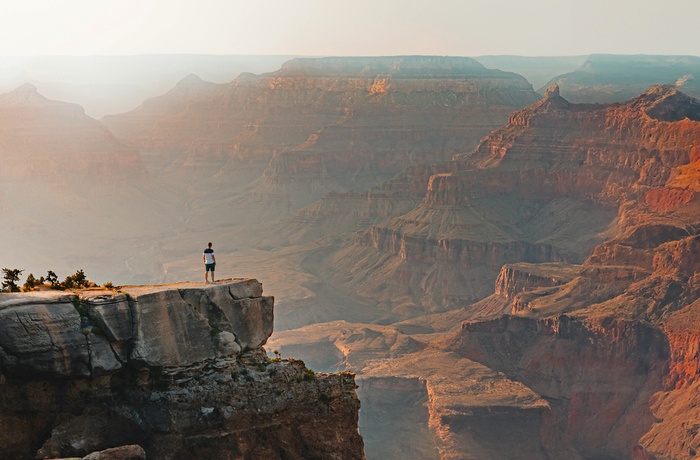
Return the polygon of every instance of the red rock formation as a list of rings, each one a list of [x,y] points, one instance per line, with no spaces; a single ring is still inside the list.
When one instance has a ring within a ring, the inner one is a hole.
[[[486,137],[472,154],[462,155],[429,179],[425,199],[414,209],[386,223],[375,225],[358,237],[356,245],[338,253],[335,280],[344,280],[358,291],[382,300],[381,306],[391,309],[391,301],[381,293],[389,286],[405,310],[393,309],[393,313],[415,313],[417,304],[436,310],[450,304],[446,293],[467,287],[481,293],[475,283],[496,283],[497,294],[473,307],[489,316],[509,303],[513,315],[480,321],[477,313],[458,333],[435,344],[493,368],[526,385],[548,401],[552,410],[539,421],[541,445],[558,449],[569,444],[581,457],[644,458],[694,458],[700,447],[690,421],[696,414],[700,338],[696,319],[700,314],[700,274],[698,236],[700,209],[698,204],[700,121],[696,119],[698,103],[671,87],[653,87],[628,103],[604,106],[570,104],[553,87],[540,102],[513,114],[508,125]],[[583,261],[581,267],[539,263],[556,258]],[[495,265],[537,258],[537,264],[506,265],[497,279]],[[414,318],[406,330],[422,331],[420,321]],[[414,310],[404,308],[409,295],[414,301]]]
[[[440,342],[440,346],[487,365],[525,384],[548,401],[552,409],[552,429],[570,442],[583,457],[608,456],[615,458],[629,458],[636,447],[639,439],[654,423],[648,400],[653,393],[661,389],[668,351],[664,336],[658,329],[642,323],[606,318],[584,322],[564,316],[542,320],[506,316],[493,321],[465,323],[461,331],[451,337]]]
[[[553,86],[541,101],[513,114],[507,125],[486,137],[472,154],[457,155],[452,163],[430,178],[425,198],[419,207],[385,224],[375,225],[357,242],[406,261],[429,266],[440,261],[455,263],[455,269],[465,270],[478,265],[489,271],[487,285],[473,291],[482,297],[488,291],[500,265],[513,262],[582,261],[601,240],[602,233],[613,221],[615,207],[619,209],[615,236],[596,247],[588,263],[598,265],[631,265],[643,270],[652,270],[653,247],[689,234],[693,222],[682,215],[694,202],[694,171],[690,165],[696,163],[700,123],[696,120],[696,102],[672,87],[653,87],[628,103],[608,106],[571,104],[559,95],[558,87]],[[428,285],[424,277],[429,269],[422,268],[423,276],[412,281],[424,294]],[[675,217],[661,219],[654,213],[662,209],[675,213]],[[366,291],[367,286],[360,281],[357,288]],[[566,210],[560,207],[563,199],[568,200]],[[451,287],[441,287],[443,293]]]

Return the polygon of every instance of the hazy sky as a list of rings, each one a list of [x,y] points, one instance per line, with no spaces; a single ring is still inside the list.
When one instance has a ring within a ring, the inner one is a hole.
[[[0,7],[0,55],[72,54],[77,55],[119,55],[161,53],[335,55],[384,55],[423,54],[476,56],[486,54],[571,55],[595,53],[700,54],[700,0],[585,0],[565,1],[543,0],[288,0],[2,0]]]

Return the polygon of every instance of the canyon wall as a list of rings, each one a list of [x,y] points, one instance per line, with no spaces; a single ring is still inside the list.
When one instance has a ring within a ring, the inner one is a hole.
[[[696,428],[698,375],[699,219],[700,103],[670,86],[654,86],[627,103],[603,106],[571,104],[552,86],[541,101],[512,115],[508,124],[485,138],[473,152],[431,170],[424,199],[413,209],[389,221],[371,226],[332,258],[327,278],[365,297],[378,299],[377,308],[387,312],[386,326],[329,323],[281,333],[274,338],[275,347],[295,349],[304,336],[333,356],[336,367],[357,370],[362,396],[385,418],[411,413],[430,433],[414,428],[412,443],[429,457],[433,445],[439,458],[532,458],[693,459],[700,450]],[[389,385],[396,385],[402,400],[391,410],[378,401]],[[377,434],[382,432],[368,420],[363,426]],[[372,450],[386,447],[374,439]],[[413,343],[411,349],[395,345]]]
[[[553,86],[540,101],[511,115],[509,123],[483,139],[473,152],[456,155],[451,164],[431,169],[424,199],[413,209],[389,221],[373,225],[357,237],[353,246],[340,250],[330,271],[333,280],[343,282],[362,295],[383,299],[383,285],[410,297],[414,310],[434,311],[439,306],[460,307],[487,296],[503,263],[582,262],[593,252],[591,262],[600,265],[628,265],[639,253],[635,241],[657,244],[693,233],[694,220],[679,210],[693,205],[696,183],[698,103],[670,86],[653,87],[628,103],[608,106],[572,104],[560,96],[558,87]],[[379,273],[364,270],[381,262],[383,270]]]
[[[44,458],[84,456],[94,451],[134,444],[142,446],[149,458],[169,459],[202,457],[211,458],[364,458],[363,444],[357,429],[359,403],[352,374],[314,374],[300,360],[268,360],[262,347],[272,332],[273,299],[262,295],[262,285],[253,279],[237,279],[210,285],[183,283],[172,285],[123,287],[118,291],[95,289],[73,292],[48,291],[0,295],[0,392],[2,396],[0,457],[7,458]]]

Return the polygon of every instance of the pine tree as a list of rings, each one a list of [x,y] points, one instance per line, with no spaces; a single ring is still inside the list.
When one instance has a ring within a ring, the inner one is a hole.
[[[58,288],[59,285],[58,278],[55,272],[49,270],[47,273],[46,281],[50,283],[51,287],[54,289]]]
[[[21,273],[25,270],[21,269],[13,269],[3,268],[2,270],[4,274],[4,280],[2,283],[2,292],[19,292],[20,290],[17,284],[19,280]]]
[[[35,286],[41,284],[40,281],[36,279],[32,273],[30,273],[27,277],[25,283],[23,287],[23,291],[28,292],[33,290]]]

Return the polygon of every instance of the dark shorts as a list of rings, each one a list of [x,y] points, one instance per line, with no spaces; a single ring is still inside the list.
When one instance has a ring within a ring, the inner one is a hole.
[[[215,270],[215,263],[211,263],[213,264],[205,264],[205,271],[209,271],[214,272]]]

